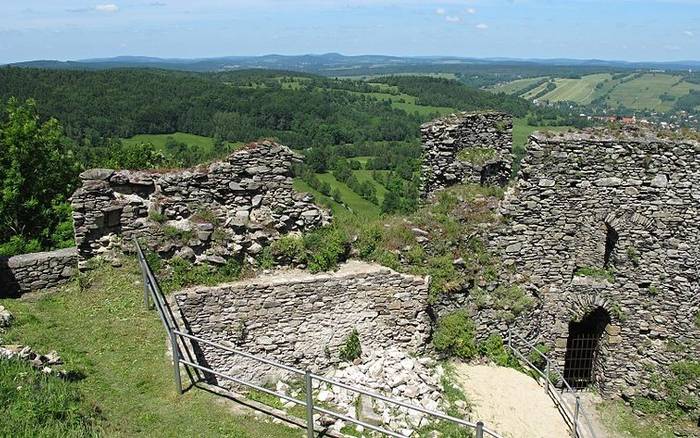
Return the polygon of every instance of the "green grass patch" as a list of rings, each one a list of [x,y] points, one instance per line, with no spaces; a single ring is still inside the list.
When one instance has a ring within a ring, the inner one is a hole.
[[[345,184],[339,181],[330,173],[325,173],[321,174],[317,174],[318,179],[322,182],[328,183],[331,187],[332,191],[336,189],[340,192],[343,203],[354,213],[358,216],[371,219],[375,219],[379,217],[380,213],[380,208],[376,205],[366,200],[356,193],[349,187]]]
[[[97,406],[104,420],[102,426],[105,435],[129,437],[136,436],[191,436],[280,437],[299,438],[299,430],[260,421],[248,416],[236,415],[214,395],[195,389],[179,396],[175,391],[172,366],[166,355],[166,336],[160,321],[154,311],[144,309],[141,276],[134,260],[128,259],[121,270],[105,266],[89,274],[90,280],[83,283],[86,287],[82,291],[75,282],[66,286],[58,292],[31,300],[0,300],[16,317],[15,323],[3,337],[6,342],[30,345],[38,351],[57,350],[65,362],[65,369],[86,377],[71,384],[78,390],[87,406]]]
[[[0,432],[0,436],[15,437],[51,436],[60,437],[66,436],[79,437],[97,436],[101,434],[100,426],[102,421],[98,408],[89,404],[84,398],[76,385],[63,378],[46,374],[32,367],[28,362],[15,359],[0,359]]]
[[[468,147],[458,152],[457,157],[458,160],[478,166],[481,166],[491,159],[495,157],[496,153],[495,149],[489,148],[478,148]]]
[[[591,267],[580,267],[575,271],[575,275],[580,276],[589,277],[606,280],[613,283],[615,279],[613,270],[601,268]]]

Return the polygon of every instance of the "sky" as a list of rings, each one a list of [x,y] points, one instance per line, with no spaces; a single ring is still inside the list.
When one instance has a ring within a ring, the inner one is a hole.
[[[599,59],[641,61],[700,60],[700,0],[305,0],[0,0],[0,63],[42,59],[71,60],[129,55],[151,56],[169,58],[197,58],[240,55],[295,54],[338,52],[346,55],[375,54],[406,56],[444,55],[470,57],[556,58]]]

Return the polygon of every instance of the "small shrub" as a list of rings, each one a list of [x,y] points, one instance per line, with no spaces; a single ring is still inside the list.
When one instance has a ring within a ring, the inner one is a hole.
[[[16,235],[11,237],[9,241],[0,244],[0,256],[12,256],[20,254],[33,253],[41,251],[42,247],[40,241],[37,239],[28,239],[20,235]]]
[[[220,221],[218,216],[209,208],[202,208],[197,210],[193,216],[193,219],[195,222],[208,223],[215,225],[218,225]]]
[[[457,160],[479,166],[483,165],[491,159],[495,157],[496,153],[495,149],[489,148],[468,148],[462,149],[457,155]]]
[[[345,231],[336,226],[327,226],[319,229],[305,235],[303,239],[309,271],[314,272],[327,271],[336,268],[338,264],[346,258],[349,251],[349,241]]]
[[[523,291],[522,288],[516,285],[508,286],[499,286],[494,292],[494,306],[499,312],[501,317],[507,321],[511,321],[513,320],[524,312],[532,308],[534,304],[534,300]]]
[[[439,319],[433,337],[433,344],[437,351],[464,359],[470,359],[476,356],[478,350],[475,335],[475,326],[468,313],[464,310],[459,310]]]
[[[548,346],[543,344],[537,344],[534,349],[534,350],[530,352],[528,356],[528,360],[536,367],[542,371],[544,371],[546,367],[546,359],[541,355],[545,355],[552,349]]]
[[[166,237],[170,239],[177,240],[183,243],[186,243],[193,238],[194,234],[192,230],[182,230],[170,225],[163,226],[163,231]]]
[[[270,252],[273,257],[277,259],[281,259],[284,263],[288,263],[295,262],[302,263],[305,261],[304,240],[300,237],[292,235],[287,235],[274,242],[270,246]]]
[[[487,357],[497,365],[505,367],[511,367],[516,368],[520,366],[516,358],[505,348],[502,337],[496,334],[492,334],[483,342],[478,345],[480,355]]]
[[[379,247],[383,238],[381,227],[377,224],[373,224],[364,228],[360,232],[357,240],[354,244],[354,247],[357,251],[360,258],[365,259],[369,259]]]
[[[256,259],[257,265],[262,269],[272,269],[276,264],[276,263],[271,251],[271,248],[268,246],[263,249]]]
[[[575,271],[575,275],[595,278],[608,280],[610,282],[614,282],[614,272],[610,269],[606,269],[591,267],[580,267]]]
[[[150,210],[148,216],[152,221],[162,224],[163,223],[167,220],[167,217],[162,213],[158,211],[154,210]]]
[[[355,328],[351,333],[346,339],[343,347],[340,349],[339,354],[340,359],[346,361],[351,362],[360,357],[362,352],[359,335]]]
[[[640,256],[635,247],[629,246],[626,251],[626,253],[628,258],[635,267],[640,265],[639,264],[640,260]]]

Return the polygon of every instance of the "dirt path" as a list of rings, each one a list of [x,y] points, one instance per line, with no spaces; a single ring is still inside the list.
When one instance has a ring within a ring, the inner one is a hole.
[[[455,363],[455,378],[462,386],[475,414],[474,418],[484,421],[485,425],[505,437],[512,438],[565,438],[570,436],[570,431],[553,402],[534,379],[514,369],[487,365],[471,365]]]

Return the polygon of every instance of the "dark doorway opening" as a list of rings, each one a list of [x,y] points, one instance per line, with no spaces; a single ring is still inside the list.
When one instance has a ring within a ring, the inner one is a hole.
[[[600,339],[610,321],[610,316],[604,308],[598,308],[592,312],[588,314],[579,322],[570,322],[565,359],[564,378],[573,388],[580,389],[584,388],[593,382],[594,372],[599,359]]]
[[[614,251],[619,239],[619,235],[615,229],[606,223],[606,238],[604,258],[604,267],[606,268],[610,267],[611,261]]]

